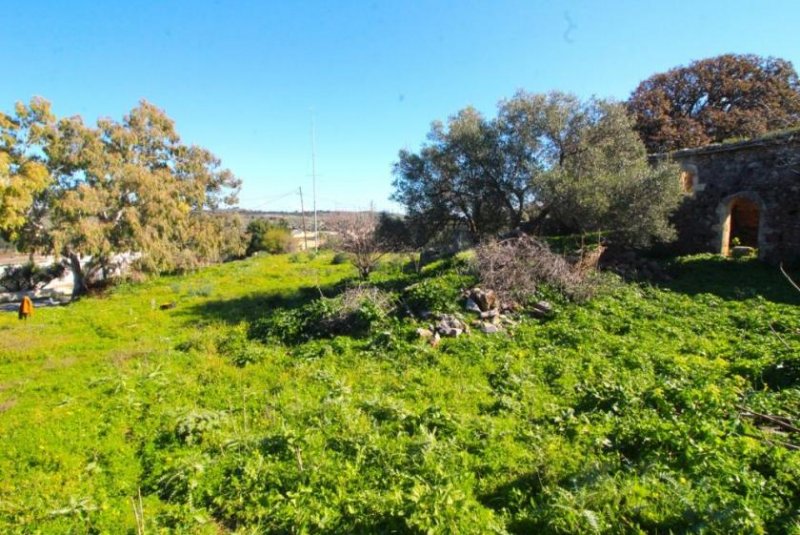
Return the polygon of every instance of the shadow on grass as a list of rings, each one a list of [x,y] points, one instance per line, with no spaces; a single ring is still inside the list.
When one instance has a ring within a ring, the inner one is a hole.
[[[302,306],[320,297],[321,293],[326,297],[332,297],[341,292],[346,286],[346,280],[341,282],[320,287],[314,286],[305,286],[292,290],[253,293],[245,296],[229,299],[222,299],[209,301],[195,305],[184,310],[182,314],[186,316],[188,321],[196,322],[198,317],[208,320],[220,320],[230,324],[238,324],[242,322],[253,322],[271,314],[280,309],[290,309]]]
[[[781,273],[778,266],[769,265],[754,259],[746,260],[734,260],[718,256],[704,255],[681,259],[675,262],[670,270],[674,280],[658,283],[659,287],[690,295],[709,293],[727,300],[741,300],[760,296],[771,302],[795,305],[800,305],[800,293],[795,290]],[[800,269],[786,270],[794,280],[800,279]]]

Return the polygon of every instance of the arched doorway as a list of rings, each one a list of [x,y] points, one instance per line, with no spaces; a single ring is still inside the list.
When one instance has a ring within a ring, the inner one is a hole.
[[[749,194],[738,194],[723,201],[721,213],[722,219],[721,254],[728,255],[735,246],[746,246],[758,249],[761,242],[760,237],[763,215],[762,204],[757,196]]]

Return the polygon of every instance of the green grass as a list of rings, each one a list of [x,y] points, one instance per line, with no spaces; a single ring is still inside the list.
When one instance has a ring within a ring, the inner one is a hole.
[[[772,414],[800,415],[800,300],[774,269],[749,261],[730,261],[708,256],[681,259],[672,267],[676,279],[661,287],[619,284],[583,306],[556,300],[556,315],[546,322],[524,317],[511,334],[473,334],[432,347],[414,337],[415,322],[407,318],[384,318],[368,336],[339,336],[286,345],[248,339],[257,320],[338,292],[355,271],[325,255],[313,259],[298,255],[260,258],[213,267],[185,277],[168,277],[117,289],[105,298],[86,299],[68,307],[37,310],[33,320],[20,323],[13,314],[0,315],[0,533],[136,533],[134,506],[141,491],[145,532],[331,533],[424,532],[481,533],[800,532],[800,454],[780,443],[800,443],[799,436],[770,433],[739,415],[741,406]],[[445,286],[470,282],[458,265],[445,262],[427,268],[422,276]],[[395,295],[418,278],[393,267],[376,274],[374,284]],[[158,305],[175,302],[175,309],[161,311]]]

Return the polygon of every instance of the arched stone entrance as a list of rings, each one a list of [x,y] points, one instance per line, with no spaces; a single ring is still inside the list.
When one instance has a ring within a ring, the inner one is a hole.
[[[741,192],[728,197],[722,201],[718,210],[720,217],[720,253],[727,256],[733,247],[739,245],[761,249],[763,242],[763,232],[764,204],[756,194],[751,192]]]

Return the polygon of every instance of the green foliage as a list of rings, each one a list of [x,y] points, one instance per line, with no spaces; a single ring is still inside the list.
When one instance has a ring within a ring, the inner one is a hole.
[[[217,350],[219,354],[229,359],[232,364],[240,367],[261,362],[268,357],[269,350],[260,344],[251,342],[248,337],[248,325],[243,323],[230,330],[225,331],[217,343]]]
[[[41,98],[33,98],[28,106],[21,103],[16,104],[14,117],[0,112],[0,236],[18,245],[28,245],[29,233],[31,229],[30,220],[36,217],[42,208],[43,194],[53,181],[48,169],[34,148],[40,146],[42,131],[42,127],[53,119],[49,103]]]
[[[354,276],[352,267],[331,265],[330,254],[292,264],[286,255],[262,257],[210,267],[193,274],[119,286],[101,300],[88,298],[67,307],[41,309],[29,322],[19,322],[12,313],[0,317],[0,530],[4,533],[136,533],[132,506],[141,491],[146,533],[291,533],[791,533],[800,529],[800,453],[786,445],[800,442],[797,434],[777,432],[740,409],[786,416],[796,425],[800,415],[800,296],[793,294],[777,271],[753,261],[704,256],[679,259],[672,267],[673,281],[661,287],[626,283],[581,305],[563,302],[547,323],[521,316],[507,335],[469,334],[431,346],[413,335],[420,323],[384,310],[367,333],[297,337],[290,348],[251,339],[259,319],[298,310],[324,320],[380,299],[371,287],[353,289],[345,300],[343,281]],[[374,273],[376,287],[397,289],[422,280],[456,294],[465,278],[461,258],[427,265],[419,279],[389,271]],[[177,301],[176,310],[160,311],[151,301]],[[256,348],[264,351],[244,367],[239,359]],[[206,295],[187,291],[207,285],[222,289]],[[333,298],[319,300],[316,285]]]
[[[54,279],[62,276],[65,271],[65,267],[61,264],[54,264],[44,267],[39,266],[32,262],[28,262],[20,266],[7,267],[0,278],[0,284],[5,290],[14,292],[18,291],[31,290],[39,286],[43,286]]]
[[[350,260],[347,254],[343,252],[336,252],[332,258],[331,263],[334,265],[340,265],[345,264]]]
[[[249,256],[257,252],[263,251],[272,254],[281,254],[293,251],[295,247],[290,228],[285,220],[275,222],[264,219],[252,220],[248,225],[247,232],[251,238],[246,253]]]
[[[221,416],[219,412],[204,410],[193,410],[181,416],[177,421],[175,425],[175,435],[181,441],[189,445],[201,442],[205,434],[218,428],[220,424]]]
[[[393,306],[392,297],[375,288],[367,286],[357,286],[348,289],[338,296],[331,298],[322,297],[294,309],[281,309],[255,322],[249,331],[251,336],[264,342],[277,341],[287,344],[295,344],[314,339],[343,334],[362,336],[368,334],[378,326],[384,324]]]
[[[668,218],[680,200],[677,166],[670,164],[651,169],[645,150],[623,105],[609,101],[593,99],[583,102],[573,95],[563,93],[533,94],[520,91],[513,98],[499,102],[497,117],[489,120],[471,107],[460,111],[445,123],[434,122],[426,142],[418,153],[402,150],[394,167],[394,199],[407,207],[406,227],[422,229],[426,238],[452,226],[464,228],[476,242],[501,232],[525,227],[558,232],[607,232],[622,244],[647,245],[654,240],[669,240],[673,234]]]
[[[98,120],[96,127],[87,126],[79,116],[57,120],[50,112],[49,102],[36,98],[29,107],[18,105],[14,119],[0,113],[0,233],[26,251],[37,251],[69,258],[76,283],[73,295],[84,293],[94,271],[107,267],[115,253],[134,252],[142,255],[137,261],[138,269],[158,273],[187,271],[205,264],[240,257],[244,251],[241,224],[237,217],[214,213],[217,208],[234,205],[240,183],[229,170],[222,168],[219,159],[202,147],[182,144],[171,119],[154,105],[143,101],[119,122],[106,118]],[[92,266],[82,266],[81,257],[92,256]]]
[[[452,312],[460,309],[463,305],[462,293],[472,280],[470,277],[456,274],[448,274],[443,276],[425,279],[406,288],[403,293],[403,299],[407,306],[416,313],[429,312]]]

